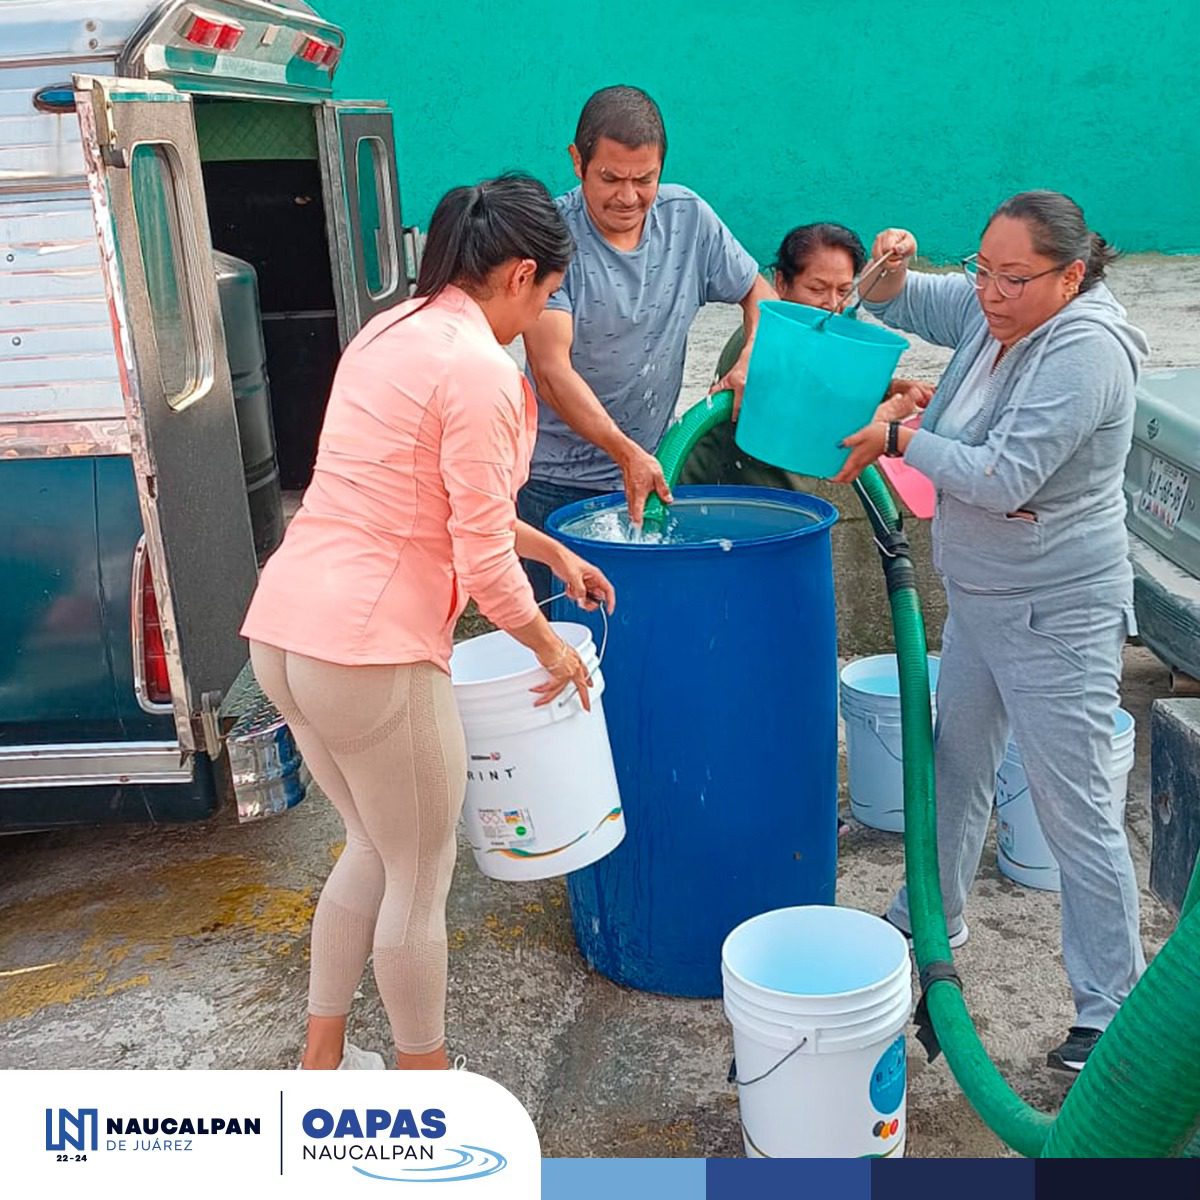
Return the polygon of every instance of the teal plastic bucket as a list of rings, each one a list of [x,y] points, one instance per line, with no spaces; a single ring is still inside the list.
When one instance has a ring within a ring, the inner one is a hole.
[[[753,347],[735,439],[740,449],[765,462],[800,474],[824,478],[836,475],[848,455],[841,441],[868,423],[884,396],[907,341],[889,330],[805,305],[782,301],[765,301],[760,304],[760,320]],[[814,326],[827,317],[820,330]]]

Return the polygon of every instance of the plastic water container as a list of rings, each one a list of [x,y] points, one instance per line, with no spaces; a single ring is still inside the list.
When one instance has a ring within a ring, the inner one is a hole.
[[[805,475],[827,478],[837,473],[848,455],[841,441],[867,424],[883,398],[907,341],[889,329],[788,301],[765,301],[760,303],[760,319],[754,342],[735,440],[741,449],[767,463]]]
[[[852,814],[863,824],[887,832],[904,832],[902,731],[897,657],[890,654],[858,659],[846,665],[840,673],[840,702],[846,733],[846,749]],[[928,655],[932,707],[934,702],[940,662],[938,656]]]
[[[214,249],[213,260],[233,394],[252,530],[258,562],[262,564],[282,541],[285,526],[260,304],[256,271],[250,263]]]
[[[284,813],[304,798],[310,775],[297,749],[292,733],[284,718],[266,696],[260,693],[238,716],[226,740],[226,745],[239,822],[245,823]]]
[[[463,823],[477,864],[483,875],[500,880],[537,880],[562,875],[593,863],[617,847],[626,834],[601,697],[606,687],[590,631],[581,624],[554,622],[556,633],[577,650],[592,676],[591,713],[584,710],[573,685],[548,706],[536,707],[530,689],[548,678],[533,653],[504,632],[494,632],[457,644],[450,659],[454,692],[466,735],[469,764]]]
[[[1061,887],[1059,866],[1046,841],[1035,811],[1020,753],[1015,743],[1010,741],[997,778],[996,805],[997,827],[997,864],[1002,874],[1017,883],[1041,890],[1059,891]],[[1135,724],[1133,716],[1124,709],[1118,709],[1115,719],[1108,803],[1115,805],[1119,821],[1123,824],[1128,776],[1134,764]]]
[[[596,519],[620,514],[625,498],[616,495],[587,500],[552,513],[547,531],[606,572],[619,597],[605,656],[606,709],[629,836],[615,852],[567,879],[573,924],[580,951],[594,969],[621,984],[675,996],[721,996],[721,946],[731,929],[755,914],[792,905],[834,902],[837,844],[837,659],[831,540],[837,510],[820,498],[773,489],[705,486],[677,488],[667,528],[687,540],[678,544],[596,540]],[[557,617],[580,611],[564,599],[554,610]],[[586,619],[599,637],[599,618],[584,613]]]
[[[746,1153],[752,1157],[890,1157],[903,1155],[906,1139],[906,1027],[912,1007],[911,970],[907,940],[897,929],[875,915],[847,908],[808,906],[771,911],[745,922],[728,935],[722,950],[725,1013],[732,1025],[741,1122]]]

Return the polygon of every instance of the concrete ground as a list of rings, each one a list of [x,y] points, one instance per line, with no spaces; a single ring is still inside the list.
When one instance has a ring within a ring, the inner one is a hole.
[[[300,1050],[307,966],[307,925],[323,878],[341,848],[341,825],[316,792],[289,814],[259,826],[237,827],[225,819],[194,827],[93,829],[0,838],[0,1068],[275,1068],[292,1066]],[[548,1156],[728,1156],[741,1154],[735,1092],[725,1081],[732,1043],[719,1001],[679,1000],[627,991],[590,972],[575,951],[563,884],[501,884],[482,878],[463,849],[449,907],[451,958],[448,1021],[451,1050],[510,1089],[532,1113]],[[957,955],[969,1002],[988,1048],[1017,1090],[1032,1103],[1053,1110],[1064,1095],[1064,1078],[1045,1070],[1044,1055],[1072,1020],[1058,946],[1058,898],[1013,885],[998,874],[990,842],[970,910],[972,940]],[[1200,259],[1143,259],[1120,265],[1115,288],[1153,339],[1158,364],[1200,363],[1200,325],[1194,318]],[[970,1110],[941,1059],[929,1066],[914,1041],[910,1044],[909,1155],[994,1156],[1006,1151]],[[1145,890],[1150,834],[1148,791],[1149,704],[1169,690],[1168,673],[1146,650],[1130,646],[1125,661],[1125,703],[1137,720],[1137,753],[1128,806],[1130,838],[1143,890],[1142,926],[1148,952],[1157,951],[1174,921]],[[841,845],[838,902],[878,913],[902,875],[901,840],[853,825]],[[713,308],[701,313],[689,358],[689,386],[699,395],[735,313]],[[367,976],[352,1020],[351,1037],[383,1051],[389,1034],[373,981]],[[909,373],[933,375],[940,353],[916,346]]]

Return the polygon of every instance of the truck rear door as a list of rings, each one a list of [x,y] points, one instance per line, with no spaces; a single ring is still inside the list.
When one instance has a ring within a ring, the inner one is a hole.
[[[190,97],[165,84],[142,80],[76,76],[76,96],[93,210],[99,239],[139,498],[166,652],[175,719],[182,749],[217,751],[216,707],[246,661],[246,647],[237,630],[256,581],[256,566],[230,378],[212,263],[212,249]]]
[[[324,102],[318,114],[319,147],[329,239],[338,306],[339,334],[344,347],[367,320],[408,296],[411,269],[406,259],[391,108],[377,102]]]

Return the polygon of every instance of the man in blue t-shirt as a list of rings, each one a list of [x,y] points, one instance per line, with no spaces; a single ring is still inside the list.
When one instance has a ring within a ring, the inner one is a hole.
[[[570,152],[580,186],[556,201],[577,245],[562,285],[524,339],[531,379],[539,397],[539,433],[529,481],[517,500],[521,518],[540,529],[551,511],[573,501],[624,489],[632,519],[639,524],[650,492],[671,499],[654,451],[673,416],[681,387],[688,332],[698,309],[708,302],[739,303],[744,311],[745,348],[714,390],[732,388],[739,403],[761,300],[776,298],[752,259],[704,200],[683,186],[659,184],[667,145],[661,114],[655,102],[640,89],[618,85],[597,91],[584,106]],[[549,596],[550,572],[539,564],[527,564],[539,600]]]

